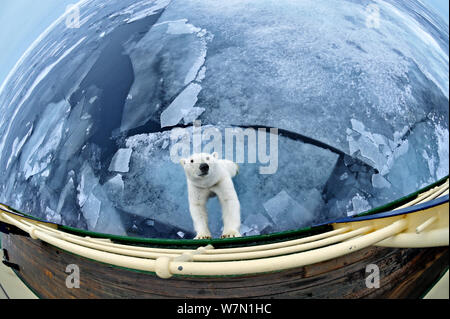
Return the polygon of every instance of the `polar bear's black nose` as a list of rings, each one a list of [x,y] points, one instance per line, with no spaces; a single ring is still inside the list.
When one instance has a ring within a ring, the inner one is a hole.
[[[201,163],[203,164],[200,164],[199,168],[201,172],[208,172],[209,168],[209,165],[205,163]]]

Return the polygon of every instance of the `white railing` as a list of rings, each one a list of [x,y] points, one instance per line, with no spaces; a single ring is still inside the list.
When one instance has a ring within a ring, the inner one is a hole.
[[[168,278],[173,275],[208,276],[255,274],[294,268],[333,259],[374,245],[396,247],[424,247],[448,245],[448,201],[440,206],[424,211],[378,219],[334,225],[334,230],[309,237],[268,244],[229,248],[216,249],[210,245],[193,249],[177,249],[134,246],[114,243],[109,240],[78,236],[58,230],[57,226],[19,216],[0,206],[0,221],[15,226],[27,233],[34,239],[39,239],[56,247],[80,256],[113,265],[144,271],[154,272],[162,278]],[[444,185],[423,194],[415,200],[415,204],[421,203],[426,199],[431,199],[448,194],[448,180]]]

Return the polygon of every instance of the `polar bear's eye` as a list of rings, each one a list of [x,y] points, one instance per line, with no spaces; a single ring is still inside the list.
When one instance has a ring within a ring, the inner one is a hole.
[[[208,157],[206,157],[206,160],[209,161],[211,159]]]
[[[192,159],[189,161],[192,163],[194,163],[194,160]]]

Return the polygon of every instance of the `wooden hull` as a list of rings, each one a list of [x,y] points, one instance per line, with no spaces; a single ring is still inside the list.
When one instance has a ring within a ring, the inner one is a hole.
[[[399,248],[371,247],[327,261],[293,269],[261,274],[234,276],[174,276],[168,279],[161,279],[153,273],[147,273],[116,267],[71,254],[39,240],[34,240],[29,237],[10,233],[2,236],[2,248],[7,250],[9,262],[18,266],[17,274],[40,298],[340,298],[418,298],[424,295],[427,291],[448,268],[448,247],[420,248]],[[80,270],[80,288],[66,288],[66,281],[69,274],[65,272],[67,265],[76,264]],[[371,274],[365,270],[368,264],[377,264],[380,274],[380,288],[366,288],[366,278]]]

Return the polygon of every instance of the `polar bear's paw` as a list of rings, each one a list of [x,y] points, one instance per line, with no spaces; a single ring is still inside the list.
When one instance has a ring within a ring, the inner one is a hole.
[[[211,235],[205,234],[197,234],[197,236],[193,238],[197,240],[198,239],[210,239],[212,238]]]
[[[241,234],[237,231],[233,230],[229,230],[231,231],[224,232],[221,237],[222,238],[228,238],[241,237]]]

